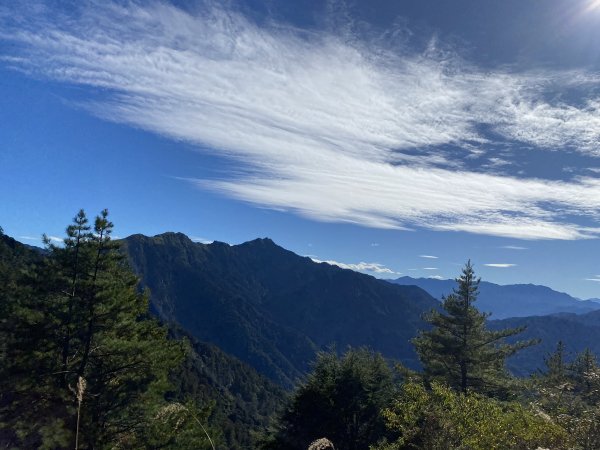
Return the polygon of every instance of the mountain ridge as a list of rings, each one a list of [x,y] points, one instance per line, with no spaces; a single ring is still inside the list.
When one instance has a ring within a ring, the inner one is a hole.
[[[368,346],[415,369],[419,366],[410,340],[428,325],[422,320],[422,313],[439,306],[438,301],[414,284],[399,286],[384,280],[298,255],[279,246],[269,238],[260,238],[234,245],[217,242],[210,244],[195,243],[181,233],[164,233],[153,237],[139,236],[133,239],[143,252],[136,257],[138,269],[145,267],[143,254],[156,246],[173,246],[161,256],[170,264],[185,261],[200,264],[200,276],[193,270],[195,289],[205,283],[208,293],[217,294],[218,300],[196,302],[188,296],[186,314],[179,318],[184,328],[204,341],[212,342],[255,368],[284,387],[290,387],[306,373],[315,352],[334,342],[341,349],[346,346]],[[590,337],[600,335],[600,311],[573,313],[555,311],[550,315],[535,315],[520,317],[493,315],[489,321],[490,328],[528,326],[527,330],[515,339],[542,338],[541,345],[527,349],[508,360],[508,366],[514,374],[527,375],[542,368],[547,354],[553,351],[558,341],[563,340],[570,352],[578,352],[587,347],[600,354],[600,346]],[[405,309],[394,309],[392,304],[373,299],[373,290],[380,293],[385,285],[401,289]],[[166,294],[178,296],[178,291],[161,292],[150,286],[153,296],[153,304],[160,304]],[[206,314],[217,319],[207,321],[190,321],[190,317],[204,308]],[[174,272],[172,267],[165,271],[146,273],[146,277],[170,277]],[[456,282],[446,279],[443,293],[449,293]],[[424,293],[427,300],[416,310],[409,307],[415,305]],[[488,308],[480,296],[476,306],[484,311]],[[516,288],[529,287],[540,290],[540,286],[525,284]],[[215,311],[221,311],[228,320],[223,321]],[[546,287],[541,287],[542,292],[556,292]],[[568,302],[576,302],[573,298],[565,294]],[[191,268],[179,267],[185,273]],[[483,287],[493,284],[483,281]],[[215,281],[221,288],[215,290]]]
[[[399,360],[414,368],[419,368],[410,340],[427,324],[420,318],[424,313],[440,303],[416,285],[399,286],[384,280],[324,263],[318,263],[283,248],[268,238],[260,238],[236,245],[219,242],[207,244],[194,242],[183,233],[166,232],[152,237],[137,234],[120,241],[132,265],[146,287],[151,287],[151,310],[166,323],[175,323],[195,340],[212,344],[285,388],[290,388],[306,374],[317,351],[336,343],[341,351],[346,346],[368,346],[383,353],[387,358]],[[563,340],[568,350],[574,353],[588,347],[600,355],[600,346],[592,337],[600,335],[600,310],[582,314],[565,312],[539,316],[513,317],[489,321],[489,326],[496,329],[526,325],[528,329],[517,339],[542,338],[541,345],[527,349],[508,360],[508,366],[515,374],[526,375],[542,367],[545,356],[553,350],[559,340]],[[21,259],[25,262],[42,259],[44,255],[4,235],[0,241],[0,262],[12,266]],[[445,280],[449,287],[455,283],[451,280]]]
[[[313,261],[281,247],[268,238],[261,238],[232,246],[222,243],[203,244],[194,242],[181,233],[164,233],[153,237],[133,235],[123,241],[132,266],[150,290],[153,308],[165,319],[177,322],[196,338],[214,343],[227,352],[241,359],[284,386],[291,386],[307,371],[316,351],[335,343],[341,347],[367,345],[393,358],[401,359],[410,366],[417,367],[418,361],[410,340],[425,325],[420,316],[440,304],[420,288],[413,286],[396,286],[368,275]]]
[[[530,283],[502,285],[482,280],[480,284],[480,292],[477,302],[477,306],[481,311],[490,312],[493,319],[504,319],[512,317],[521,317],[556,314],[566,312],[583,314],[600,309],[600,304],[591,301],[581,300],[571,296],[566,293],[556,291],[546,286]],[[415,285],[421,287],[436,299],[441,299],[442,295],[449,295],[456,284],[454,280],[441,280],[430,278],[413,278],[405,276],[394,280],[388,280],[394,284],[407,285]]]

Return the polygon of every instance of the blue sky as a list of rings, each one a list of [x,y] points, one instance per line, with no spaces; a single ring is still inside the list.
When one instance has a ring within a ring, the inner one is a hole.
[[[42,232],[58,237],[80,206],[92,214],[108,206],[119,235],[181,231],[198,240],[237,243],[265,235],[297,253],[384,277],[411,276],[454,277],[469,257],[482,277],[495,283],[541,283],[583,298],[600,296],[600,0],[502,1],[342,1],[290,0],[139,2],[61,1],[0,2],[0,223],[7,233],[34,245]]]

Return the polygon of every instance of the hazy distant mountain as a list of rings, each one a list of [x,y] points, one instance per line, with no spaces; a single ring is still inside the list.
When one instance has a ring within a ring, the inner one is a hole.
[[[492,313],[492,319],[501,319],[511,317],[519,317],[545,315],[567,312],[579,314],[600,310],[600,304],[590,301],[582,301],[563,293],[555,291],[545,286],[529,284],[501,285],[483,281],[480,285],[480,293],[476,305],[479,310]],[[442,280],[427,278],[420,278],[402,277],[391,282],[401,285],[413,285],[421,287],[436,299],[440,299],[444,295],[448,295],[457,284],[454,280]]]
[[[133,266],[151,292],[152,305],[161,317],[177,322],[197,339],[214,343],[227,352],[236,356],[283,385],[289,386],[307,370],[318,349],[336,343],[338,347],[367,345],[392,358],[400,359],[414,368],[418,363],[410,340],[424,325],[421,314],[439,304],[423,290],[414,286],[399,286],[362,274],[299,256],[278,246],[269,239],[260,239],[234,246],[216,242],[208,245],[194,242],[181,233],[166,233],[155,237],[135,235],[124,240]]]

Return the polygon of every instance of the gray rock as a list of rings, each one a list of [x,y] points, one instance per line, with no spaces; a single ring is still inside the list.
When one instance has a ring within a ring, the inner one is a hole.
[[[308,448],[308,450],[335,450],[335,448],[332,442],[326,438],[321,438],[312,442]]]

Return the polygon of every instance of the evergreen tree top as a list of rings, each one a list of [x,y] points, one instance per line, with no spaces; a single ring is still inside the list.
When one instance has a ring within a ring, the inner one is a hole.
[[[413,342],[424,368],[425,379],[442,381],[460,391],[474,390],[484,393],[498,393],[505,390],[510,383],[510,377],[505,367],[505,361],[507,357],[528,346],[533,345],[538,341],[528,341],[511,344],[505,343],[505,338],[518,334],[525,329],[520,328],[492,331],[487,329],[486,320],[489,315],[481,312],[473,305],[477,298],[480,278],[476,277],[473,266],[469,260],[464,267],[460,276],[456,279],[457,285],[453,292],[442,300],[442,311],[434,310],[424,319],[433,326],[431,330],[422,332]]]

